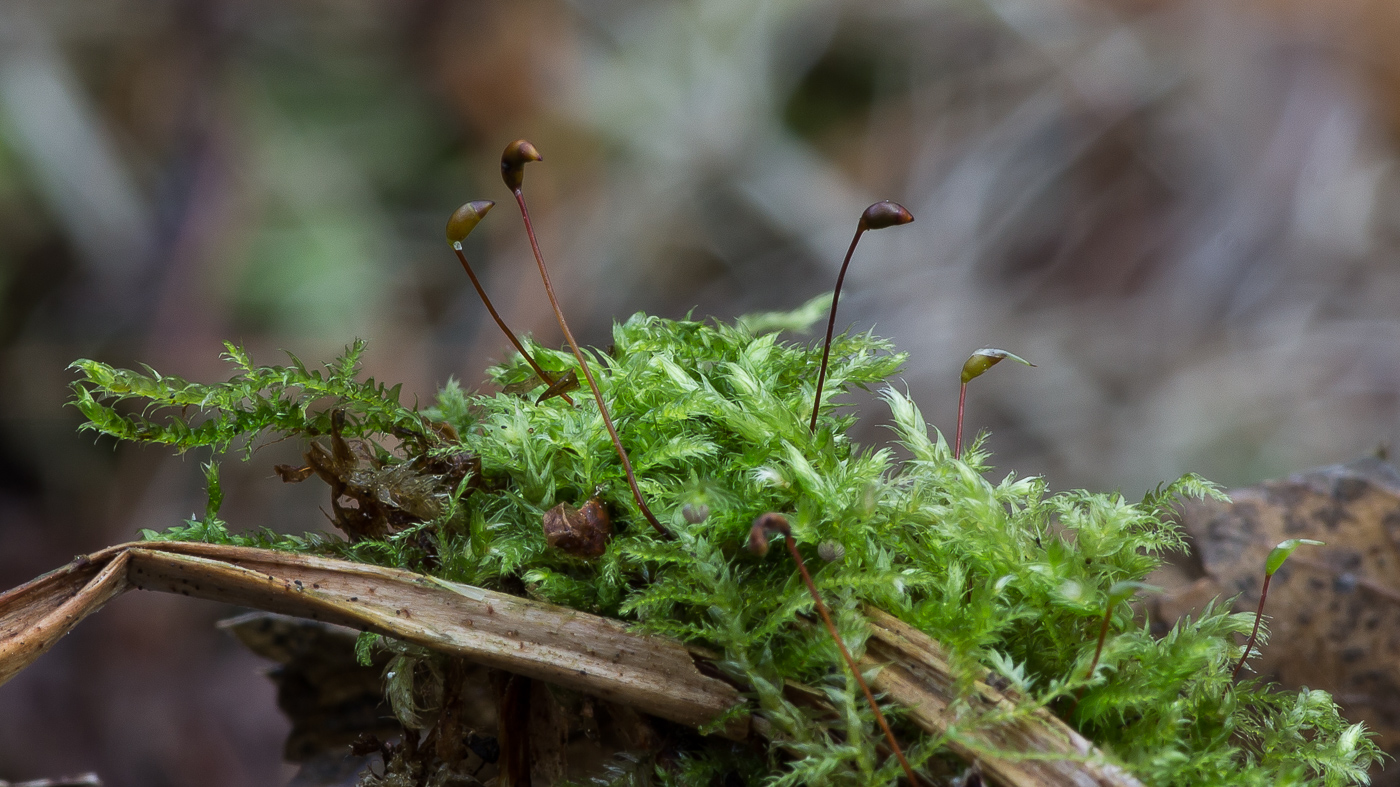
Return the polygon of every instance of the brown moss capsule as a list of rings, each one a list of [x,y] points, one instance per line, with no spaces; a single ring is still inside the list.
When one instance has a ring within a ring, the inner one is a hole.
[[[490,200],[478,200],[466,203],[457,209],[450,217],[446,227],[446,237],[449,244],[457,247],[473,230],[495,203]]]
[[[610,517],[601,501],[597,497],[589,499],[581,508],[575,508],[565,503],[561,503],[545,513],[543,519],[543,532],[549,545],[576,557],[591,559],[602,555],[613,533]]]
[[[869,205],[859,219],[857,228],[840,269],[834,290],[819,374],[817,380],[809,428],[812,433],[816,432],[822,393],[828,367],[837,307],[847,269],[858,243],[865,232],[909,223],[913,221],[912,215],[902,205],[887,200]]]
[[[867,230],[876,230],[910,223],[915,219],[904,206],[888,200],[871,204],[863,213],[860,222]]]
[[[502,177],[508,188],[513,192],[517,192],[522,188],[524,167],[526,163],[543,161],[543,157],[535,147],[528,140],[520,139],[509,144],[502,155],[501,162]]]
[[[531,249],[537,263],[550,304],[565,340],[572,351],[597,404],[601,416],[621,462],[630,488],[642,514],[658,534],[665,538],[671,537],[670,531],[662,525],[649,508],[638,484],[630,460],[618,434],[587,361],[567,324],[550,279],[532,224],[522,190],[524,163],[543,160],[537,149],[524,139],[511,143],[503,153],[501,165],[503,178],[519,206]]]
[[[774,512],[770,512],[762,515],[756,519],[751,528],[748,544],[749,551],[760,556],[765,556],[769,549],[769,538],[770,532],[784,535],[791,539],[791,532],[789,524],[786,518],[780,514]]]

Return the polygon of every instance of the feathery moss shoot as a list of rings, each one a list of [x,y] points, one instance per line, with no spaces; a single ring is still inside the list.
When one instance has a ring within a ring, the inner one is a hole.
[[[612,352],[588,352],[599,384],[630,447],[638,483],[674,537],[666,540],[643,519],[596,406],[445,387],[421,414],[400,404],[397,389],[357,378],[358,345],[328,367],[260,366],[230,345],[236,376],[211,386],[80,360],[75,402],[93,430],[122,439],[217,454],[289,435],[346,444],[316,456],[339,454],[368,499],[384,500],[382,536],[342,538],[233,532],[218,517],[218,465],[209,464],[210,508],[202,519],[146,538],[203,540],[326,554],[422,571],[453,581],[526,592],[533,598],[617,618],[720,654],[719,669],[748,692],[739,712],[763,718],[777,743],[765,750],[701,736],[682,737],[676,757],[638,767],[659,785],[895,785],[902,767],[880,751],[884,737],[831,639],[813,635],[814,602],[788,560],[762,560],[744,548],[753,521],[765,512],[781,512],[843,639],[858,655],[869,632],[862,605],[878,606],[944,643],[968,686],[990,667],[1024,699],[1013,711],[964,707],[946,738],[931,738],[906,721],[898,706],[881,704],[912,766],[935,784],[960,766],[946,744],[968,730],[1050,708],[1070,710],[1068,721],[1148,785],[1362,784],[1379,752],[1361,726],[1346,723],[1325,691],[1288,692],[1253,681],[1232,686],[1231,671],[1255,617],[1215,604],[1156,639],[1120,598],[1184,542],[1168,516],[1175,499],[1218,494],[1210,484],[1190,474],[1133,504],[1120,495],[1075,491],[1051,494],[1042,480],[993,473],[980,439],[959,460],[907,396],[886,384],[905,358],[869,333],[835,337],[827,382],[835,392],[880,385],[903,461],[892,447],[855,445],[848,437],[855,416],[835,412],[813,441],[806,417],[821,347],[784,340],[764,327],[804,322],[784,314],[725,325],[638,315],[614,327]],[[552,507],[596,497],[609,511],[614,531],[596,558],[549,547],[541,522]],[[838,713],[821,713],[788,700],[788,680],[818,688]],[[487,370],[492,390],[534,374],[522,357]],[[527,342],[534,357],[547,369],[575,371],[573,354]],[[794,312],[819,320],[821,305]]]

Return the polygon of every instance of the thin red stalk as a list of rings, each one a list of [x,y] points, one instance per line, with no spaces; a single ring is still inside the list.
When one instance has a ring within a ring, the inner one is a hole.
[[[1101,628],[1095,653],[1093,659],[1085,676],[1085,680],[1092,678],[1094,670],[1100,658],[1101,654],[1109,627],[1112,611],[1112,605],[1106,611]]]
[[[599,388],[581,351],[565,320],[551,283],[532,225],[521,189],[512,189],[513,193],[522,214],[528,238],[558,323],[586,378],[621,462],[635,500],[647,521],[663,537],[671,537],[670,531],[661,524],[649,509],[638,486],[632,466],[604,402]]]
[[[863,678],[853,658],[844,644],[828,612],[797,548],[795,540],[789,532],[784,534],[788,549],[814,601],[816,608],[832,638],[835,642],[852,673],[864,693],[866,699],[893,752],[913,787],[917,787],[921,784],[904,755],[889,725],[878,706],[871,690]]]
[[[967,382],[962,382],[960,390],[955,445],[955,459],[959,459],[960,455],[963,426],[965,399],[967,387]]]
[[[1261,590],[1261,597],[1256,613],[1256,617],[1252,631],[1240,660],[1232,674],[1231,680],[1235,680],[1246,662],[1250,652],[1254,646],[1262,617],[1266,597],[1272,575],[1266,573],[1266,578]]]
[[[821,400],[821,395],[827,371],[837,309],[840,294],[845,275],[855,249],[862,235],[867,230],[867,225],[863,218],[858,226],[839,273],[834,292],[826,335],[823,355],[816,390],[810,425],[810,431],[815,433]]]
[[[481,285],[461,248],[454,244],[453,248],[467,274],[491,316],[517,350],[546,385],[552,384],[555,380],[541,368],[496,311],[492,303]],[[566,394],[559,394],[571,407],[575,402]]]

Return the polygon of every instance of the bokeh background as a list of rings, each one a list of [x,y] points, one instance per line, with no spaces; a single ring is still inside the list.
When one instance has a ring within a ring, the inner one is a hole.
[[[547,158],[528,170],[527,191],[563,303],[581,340],[606,346],[610,321],[637,311],[722,317],[794,306],[830,287],[861,208],[879,198],[899,200],[918,217],[914,225],[866,236],[847,281],[839,322],[889,335],[912,356],[902,380],[936,426],[952,432],[960,363],[976,347],[1006,347],[1039,367],[1001,366],[974,384],[968,424],[991,430],[997,465],[1062,487],[1119,488],[1131,496],[1189,470],[1231,486],[1384,450],[1400,433],[1400,135],[1400,7],[1390,0],[710,0],[5,0],[0,3],[0,586],[14,586],[79,554],[177,523],[203,507],[198,457],[95,443],[66,403],[70,361],[83,356],[205,380],[222,378],[221,340],[236,340],[270,363],[285,349],[309,361],[330,358],[355,336],[371,340],[365,371],[427,399],[451,376],[470,384],[507,349],[441,238],[446,215],[466,199],[509,200],[497,174],[500,149],[528,136]],[[260,662],[211,627],[228,607],[133,593],[88,622],[0,693],[0,780],[97,770],[110,785],[269,785],[288,777],[278,755],[285,730]],[[546,341],[561,341],[508,201],[473,234],[467,249],[509,323]],[[225,470],[227,520],[295,532],[324,525],[322,490],[280,485],[270,471],[301,448],[278,443]],[[873,417],[862,438],[881,442],[880,408],[860,398]]]

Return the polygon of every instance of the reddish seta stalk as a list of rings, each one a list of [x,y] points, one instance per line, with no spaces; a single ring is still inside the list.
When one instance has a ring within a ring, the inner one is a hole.
[[[620,459],[635,501],[648,522],[661,536],[669,538],[671,534],[650,511],[637,482],[634,471],[588,364],[566,322],[551,283],[534,231],[522,191],[524,164],[543,160],[537,149],[528,141],[521,139],[510,144],[504,151],[501,162],[503,180],[514,196],[521,212],[530,245],[557,321],[564,336],[581,368],[593,394],[606,428]]]
[[[848,265],[863,234],[868,230],[876,230],[909,223],[913,221],[912,215],[901,205],[887,200],[870,205],[862,214],[852,241],[841,266],[833,294],[833,298],[824,345],[824,349],[816,389],[809,430],[815,434],[821,401],[821,396],[827,371],[838,302]]]
[[[967,390],[967,381],[962,381],[960,388],[954,455],[954,459],[960,459],[966,392]]]
[[[1091,679],[1102,653],[1110,623],[1112,611],[1111,603],[1106,611],[1102,623],[1094,656],[1088,669],[1085,676],[1085,680]]]
[[[1256,640],[1269,587],[1272,577],[1296,549],[1303,545],[1316,546],[1326,546],[1324,541],[1302,538],[1291,538],[1279,543],[1268,555],[1265,562],[1265,580],[1262,586],[1260,600],[1251,634],[1239,662],[1232,673],[1231,680],[1235,680],[1246,662]]]
[[[954,459],[960,459],[965,401],[968,383],[1004,359],[1009,358],[1027,366],[1036,366],[1020,357],[1006,351],[992,348],[985,348],[976,351],[968,358],[962,369],[954,454]]]
[[[464,253],[462,242],[496,203],[489,200],[480,200],[466,203],[456,210],[449,219],[446,231],[446,237],[484,305],[498,326],[536,374],[546,386],[551,386],[556,381],[533,358],[495,309]],[[571,406],[575,403],[566,393],[559,393],[560,397]]]
[[[905,757],[888,723],[880,709],[869,687],[836,628],[832,619],[798,550],[787,519],[780,514],[769,512],[757,518],[751,528],[748,547],[753,552],[759,555],[766,555],[769,547],[769,532],[783,535],[790,554],[814,602],[815,607],[825,626],[862,691],[880,726],[892,751],[913,786],[918,787],[922,784]]]
[[[1234,681],[1243,667],[1255,643],[1260,624],[1270,582],[1273,574],[1267,572],[1261,591],[1261,596],[1252,630],[1240,660],[1232,673],[1231,680]]]

